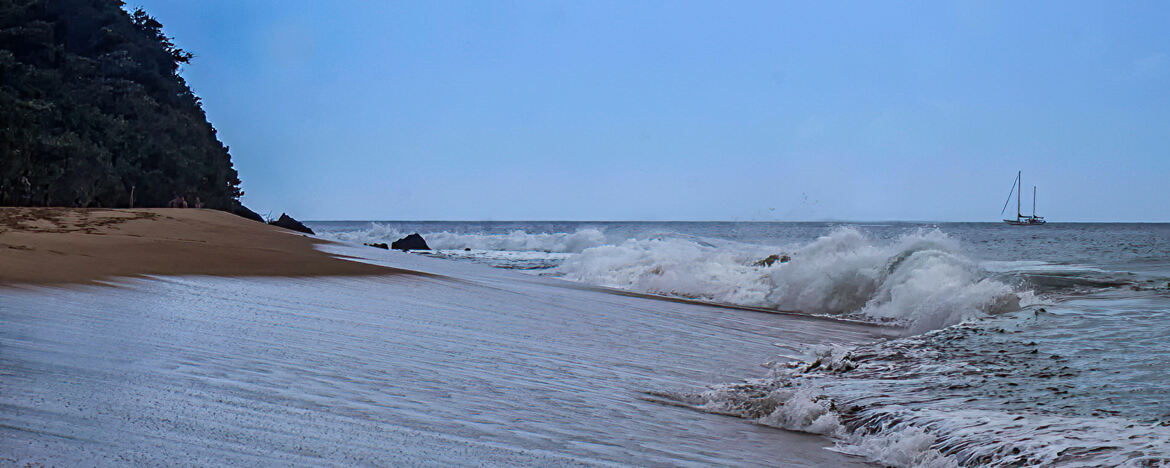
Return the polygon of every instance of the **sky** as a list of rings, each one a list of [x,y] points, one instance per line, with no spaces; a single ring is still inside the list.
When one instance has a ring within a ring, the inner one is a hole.
[[[129,0],[160,20],[177,45],[196,55],[181,73],[199,97],[242,177],[245,204],[260,213],[312,220],[721,220],[748,221],[854,220],[997,221],[1017,171],[1023,171],[1025,215],[1030,212],[1031,186],[1038,186],[1038,213],[1054,221],[1170,221],[1170,2],[1065,1],[783,2],[588,1],[469,2]]]

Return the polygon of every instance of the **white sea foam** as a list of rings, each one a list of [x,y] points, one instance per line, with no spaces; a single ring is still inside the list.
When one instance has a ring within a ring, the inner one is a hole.
[[[693,396],[680,395],[676,398],[703,410],[741,416],[761,424],[833,437],[837,443],[836,450],[868,458],[886,466],[935,468],[967,466],[1161,466],[1170,462],[1170,427],[1113,416],[1070,415],[1045,410],[1046,406],[985,400],[984,384],[968,387],[968,378],[977,379],[1017,367],[1021,378],[1042,374],[1061,365],[1042,368],[1049,359],[1008,359],[1004,356],[1034,356],[1004,347],[1006,353],[975,350],[960,356],[954,350],[975,345],[968,339],[996,333],[997,327],[964,325],[909,338],[854,347],[824,346],[810,348],[806,360],[773,365],[772,373],[766,378],[721,385]],[[1059,383],[1055,381],[1024,391],[1025,385],[1011,387],[1025,393]]]
[[[722,303],[897,322],[925,331],[1019,307],[1019,295],[1006,284],[989,276],[978,264],[961,254],[958,242],[937,230],[918,230],[889,241],[876,241],[854,227],[839,228],[810,242],[785,249],[720,240],[666,235],[609,242],[604,231],[586,227],[570,233],[532,233],[521,230],[499,233],[423,232],[423,236],[439,256],[476,261],[500,267],[540,270],[570,280],[626,290],[699,299]],[[323,232],[322,237],[348,242],[391,242],[409,233],[398,228],[373,222],[367,229]],[[759,264],[761,259],[784,250],[791,260]]]
[[[876,243],[855,228],[841,228],[793,252],[792,261],[768,272],[774,288],[767,297],[769,304],[777,308],[824,314],[857,314],[872,318],[905,321],[920,329],[938,328],[981,316],[1018,307],[1018,300],[1009,286],[988,278],[977,265],[960,254],[957,241],[936,230],[912,232],[888,244]]]
[[[570,280],[635,291],[703,299],[726,303],[755,306],[763,306],[771,285],[759,268],[751,265],[752,261],[759,259],[763,250],[747,253],[706,245],[690,240],[666,238],[647,240],[628,240],[618,245],[608,245],[590,248],[564,262],[553,273]]]
[[[862,412],[864,416],[887,421],[879,425],[862,427],[839,443],[838,449],[843,452],[861,455],[892,466],[924,467],[949,466],[983,466],[998,467],[1021,466],[1164,466],[1170,462],[1170,428],[1139,423],[1119,417],[1075,417],[966,408],[924,409],[881,408]]]
[[[831,400],[818,392],[805,388],[794,390],[781,388],[773,391],[769,398],[783,402],[769,414],[758,419],[761,424],[823,435],[834,435],[843,431],[838,414],[833,411]]]
[[[725,246],[716,247],[682,239],[628,240],[620,244],[588,248],[565,261],[553,272],[571,280],[644,292],[705,299],[720,302],[830,315],[849,315],[902,322],[923,330],[942,327],[988,314],[1018,309],[1018,297],[1010,286],[990,278],[976,264],[960,254],[958,242],[936,230],[912,232],[888,243],[876,242],[854,228],[840,228],[825,236],[792,250],[789,261],[763,265],[755,263],[770,251],[763,247]]]
[[[953,457],[947,456],[932,448],[937,442],[937,437],[922,429],[912,425],[901,429],[889,429],[868,434],[849,434],[836,446],[837,451],[865,457],[887,466],[925,468],[953,468],[961,466]]]
[[[947,468],[960,466],[956,458],[942,453],[934,448],[938,441],[936,436],[916,426],[897,424],[874,430],[844,422],[836,402],[818,385],[797,380],[777,377],[771,379],[756,379],[743,384],[730,384],[717,386],[695,397],[679,396],[680,400],[694,402],[699,410],[736,415],[752,419],[759,424],[790,430],[828,436],[838,442],[834,450],[866,458],[886,466],[924,468]]]
[[[584,228],[571,233],[530,233],[523,230],[515,230],[505,233],[461,233],[445,231],[420,233],[431,248],[439,250],[462,250],[468,248],[481,251],[518,251],[564,253],[577,253],[587,248],[602,245],[607,242],[606,236],[601,230],[593,228]],[[324,231],[320,235],[325,238],[346,242],[361,243],[392,242],[414,232],[401,230],[381,223],[372,223],[367,229],[336,231]]]
[[[573,253],[541,252],[531,251],[472,250],[448,249],[435,251],[427,254],[434,257],[475,262],[487,264],[498,268],[524,270],[543,270],[554,267],[574,255]]]

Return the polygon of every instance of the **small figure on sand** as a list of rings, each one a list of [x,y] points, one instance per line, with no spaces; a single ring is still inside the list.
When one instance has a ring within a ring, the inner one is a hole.
[[[168,202],[168,208],[188,208],[188,204],[184,197],[176,194],[174,198]]]
[[[31,205],[32,191],[32,187],[30,182],[26,176],[22,175],[20,180],[23,190],[21,204],[25,206]]]

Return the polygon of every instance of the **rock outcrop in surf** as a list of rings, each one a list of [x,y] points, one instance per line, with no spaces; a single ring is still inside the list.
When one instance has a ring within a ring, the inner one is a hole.
[[[410,250],[429,250],[431,249],[421,235],[417,233],[414,233],[395,241],[391,244],[391,248],[397,250],[409,251]]]
[[[302,223],[284,213],[283,212],[279,219],[269,222],[269,224],[280,227],[308,234],[314,234],[313,230]]]

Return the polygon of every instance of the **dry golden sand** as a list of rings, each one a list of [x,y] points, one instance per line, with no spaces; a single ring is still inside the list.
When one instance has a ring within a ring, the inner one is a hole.
[[[0,208],[0,285],[72,283],[89,283],[108,278],[152,275],[291,276],[345,275],[382,275],[414,272],[350,261],[318,251],[313,245],[325,242],[299,233],[245,219],[229,213],[203,209],[83,209],[61,208]]]

